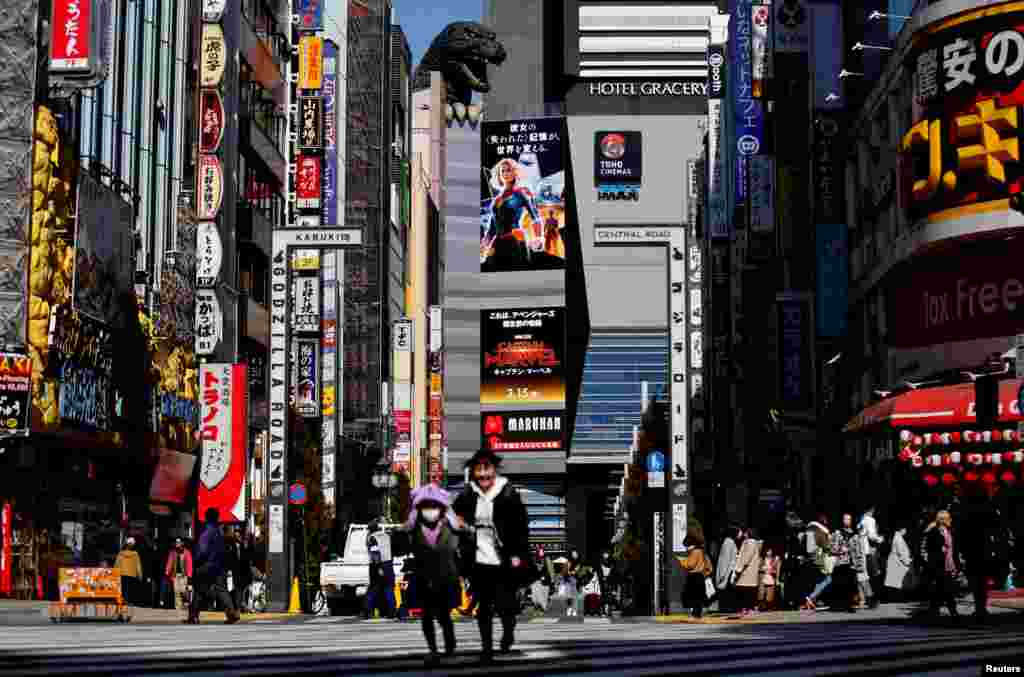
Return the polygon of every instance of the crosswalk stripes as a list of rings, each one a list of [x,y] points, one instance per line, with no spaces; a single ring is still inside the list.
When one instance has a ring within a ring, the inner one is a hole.
[[[815,675],[980,674],[983,663],[1020,665],[1024,655],[1024,624],[1013,622],[991,628],[918,626],[901,623],[840,623],[726,626],[648,624],[521,624],[517,630],[518,643],[513,654],[500,658],[496,670],[504,674],[603,675],[717,674],[728,675]],[[0,676],[60,674],[152,675],[375,674],[423,674],[424,645],[418,623],[368,624],[323,618],[301,623],[192,626],[152,626],[83,624],[49,627],[7,627],[0,637]],[[476,661],[480,646],[474,623],[457,623],[458,656],[435,674],[466,675],[478,673]]]

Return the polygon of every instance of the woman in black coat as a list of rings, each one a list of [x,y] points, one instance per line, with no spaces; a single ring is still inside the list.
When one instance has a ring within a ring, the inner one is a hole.
[[[498,475],[501,459],[491,451],[484,449],[475,454],[466,464],[470,472],[470,480],[465,490],[455,501],[453,510],[471,537],[464,539],[463,561],[468,567],[474,598],[478,605],[477,618],[483,649],[481,662],[490,663],[493,659],[493,616],[497,613],[501,620],[503,631],[500,647],[501,653],[507,653],[513,644],[516,619],[519,610],[518,589],[531,584],[536,578],[536,572],[530,561],[529,538],[527,512],[517,492],[505,478]]]

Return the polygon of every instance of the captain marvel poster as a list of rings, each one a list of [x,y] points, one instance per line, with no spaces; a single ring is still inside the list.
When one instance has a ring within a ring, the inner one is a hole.
[[[565,221],[565,140],[561,118],[536,118],[520,120],[486,122],[482,123],[481,212],[481,239],[480,256],[482,272],[556,270],[565,268],[565,247],[563,236]]]

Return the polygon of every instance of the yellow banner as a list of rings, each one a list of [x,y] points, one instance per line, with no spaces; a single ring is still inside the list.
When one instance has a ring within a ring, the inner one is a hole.
[[[321,37],[305,36],[300,39],[299,46],[299,88],[309,90],[320,90],[322,85],[323,65],[323,43]]]

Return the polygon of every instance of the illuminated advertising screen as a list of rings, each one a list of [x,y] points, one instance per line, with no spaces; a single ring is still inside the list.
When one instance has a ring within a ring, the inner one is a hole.
[[[537,118],[524,120],[483,122],[481,134],[481,239],[480,255],[482,272],[557,270],[565,267],[565,245],[562,235],[565,224],[565,150],[562,118]]]
[[[499,453],[523,451],[559,451],[563,449],[564,410],[540,410],[530,411],[488,412],[481,415],[483,445],[487,448]]]
[[[500,310],[486,310],[481,312],[481,405],[503,405],[542,404],[563,405],[565,400],[565,309],[560,307]]]
[[[1020,117],[1024,96],[1024,15],[1016,2],[987,8],[985,12],[942,20],[926,29],[905,62],[912,75],[913,109],[910,129],[900,129],[900,199],[911,220],[941,221],[995,211],[1006,211],[1009,199],[1024,189],[1024,168],[1020,163]]]

